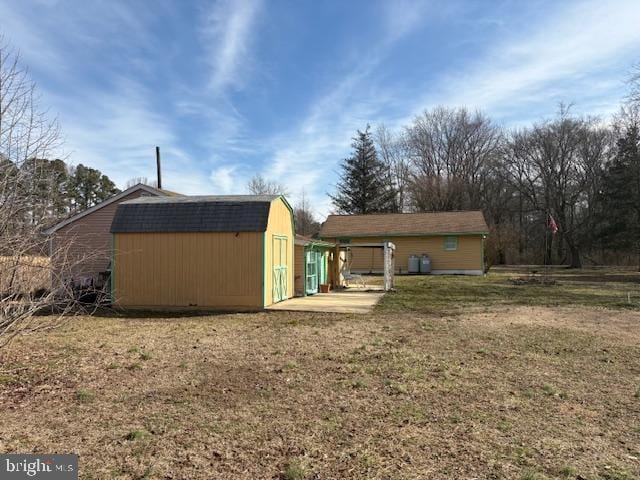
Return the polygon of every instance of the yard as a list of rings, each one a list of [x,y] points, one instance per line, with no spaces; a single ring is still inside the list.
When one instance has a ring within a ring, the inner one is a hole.
[[[509,280],[522,272],[498,271],[485,278],[453,277],[397,277],[398,291],[387,295],[369,316],[272,311],[267,313],[164,318],[73,317],[64,327],[48,334],[19,338],[4,355],[0,380],[0,452],[79,452],[81,478],[180,479],[242,478],[325,479],[347,478],[512,479],[579,479],[626,480],[640,478],[640,274],[625,270],[555,270],[543,283],[526,277],[523,285]]]

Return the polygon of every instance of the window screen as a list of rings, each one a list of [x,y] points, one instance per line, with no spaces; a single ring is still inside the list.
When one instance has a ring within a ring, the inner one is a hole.
[[[448,236],[444,238],[444,249],[447,251],[453,251],[457,250],[458,246],[458,238],[454,236]]]

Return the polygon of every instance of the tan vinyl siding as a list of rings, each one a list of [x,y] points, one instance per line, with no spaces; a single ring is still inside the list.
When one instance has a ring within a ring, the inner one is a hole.
[[[352,237],[349,242],[353,244],[362,243],[376,243],[386,241],[392,241],[396,246],[395,263],[396,273],[407,273],[409,256],[413,254],[419,255],[429,254],[432,264],[432,270],[449,271],[478,271],[483,269],[482,235],[458,235],[458,248],[454,251],[445,251],[445,236],[369,237]],[[352,272],[374,272],[379,273],[383,271],[383,255],[382,248],[371,249],[367,248],[352,248],[353,259],[351,267]]]
[[[117,305],[125,307],[152,308],[162,307],[240,309],[259,309],[263,306],[262,289],[262,232],[242,232],[238,233],[121,233],[115,235],[115,261],[114,296]]]
[[[52,234],[50,238],[50,255],[56,272],[55,277],[61,279],[76,278],[89,276],[95,279],[99,273],[108,269],[111,256],[111,239],[110,228],[118,205],[122,202],[151,194],[143,190],[134,192],[67,225]]]
[[[294,271],[295,267],[294,254],[294,238],[292,214],[288,207],[282,199],[278,198],[272,202],[269,215],[269,219],[265,236],[265,254],[266,252],[264,277],[265,287],[265,297],[264,306],[270,306],[273,302],[273,240],[274,236],[287,237],[287,298],[292,298],[294,291]]]

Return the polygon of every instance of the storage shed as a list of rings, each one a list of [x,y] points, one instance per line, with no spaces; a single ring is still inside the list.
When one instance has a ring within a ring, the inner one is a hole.
[[[114,305],[127,308],[257,310],[294,296],[294,230],[293,211],[284,197],[263,195],[238,195],[234,196],[204,196],[145,198],[123,203],[119,206],[112,224],[113,250],[112,298]]]

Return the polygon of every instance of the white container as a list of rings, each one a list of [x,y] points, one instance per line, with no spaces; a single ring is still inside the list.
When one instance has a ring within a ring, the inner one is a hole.
[[[408,261],[408,273],[411,274],[416,274],[420,272],[420,259],[421,258],[416,255],[410,255]]]
[[[431,261],[428,255],[424,254],[420,257],[419,268],[419,270],[421,274],[430,274],[431,272]]]

